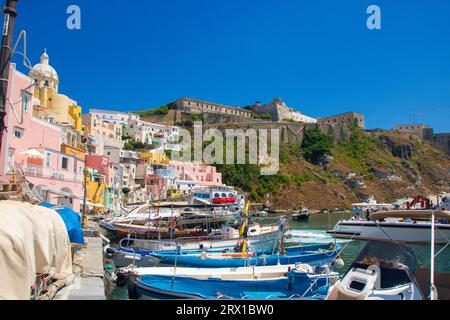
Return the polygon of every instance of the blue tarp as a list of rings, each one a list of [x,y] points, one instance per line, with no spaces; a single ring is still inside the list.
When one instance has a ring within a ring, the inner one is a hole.
[[[73,210],[67,207],[63,207],[61,208],[56,208],[55,210],[62,218],[66,226],[68,232],[69,238],[72,243],[83,244],[85,243],[82,228],[80,221],[80,216]],[[52,208],[56,206],[56,205],[43,202],[40,205],[47,208]]]

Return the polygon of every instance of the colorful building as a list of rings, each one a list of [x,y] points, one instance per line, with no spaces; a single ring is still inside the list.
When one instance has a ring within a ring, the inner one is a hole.
[[[174,177],[178,180],[186,182],[187,181],[192,181],[195,186],[211,186],[222,185],[222,174],[216,171],[216,167],[204,164],[192,162],[170,161],[169,167],[174,169]]]
[[[0,156],[0,180],[6,182],[16,179],[22,174],[28,181],[34,185],[35,191],[42,196],[42,200],[52,203],[66,205],[79,212],[82,195],[82,179],[84,167],[84,161],[80,156],[62,148],[64,138],[68,138],[64,129],[69,123],[59,124],[56,120],[56,114],[52,108],[58,104],[43,105],[48,102],[50,93],[54,94],[58,87],[59,82],[56,72],[48,63],[48,57],[45,53],[41,58],[41,63],[30,72],[35,78],[26,75],[17,70],[15,64],[11,64],[10,71],[7,101],[12,101],[7,106],[5,122],[9,130],[2,136],[2,146]],[[46,118],[46,113],[54,115]],[[40,110],[46,110],[46,112],[37,112]],[[44,101],[39,100],[42,96]]]

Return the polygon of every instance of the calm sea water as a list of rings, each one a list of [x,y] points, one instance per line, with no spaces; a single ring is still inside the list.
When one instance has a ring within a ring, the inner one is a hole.
[[[328,214],[324,213],[312,214],[310,221],[306,222],[293,222],[291,226],[291,231],[292,237],[286,241],[291,245],[302,243],[327,243],[332,242],[335,240],[327,234],[326,231],[333,228],[338,220],[350,218],[351,213],[334,213]],[[338,243],[345,247],[341,254],[342,259],[344,260],[345,266],[335,271],[342,273],[346,271],[364,244],[364,241],[357,241],[337,240]],[[418,262],[418,267],[424,267],[429,268],[430,256],[430,252],[429,245],[410,245],[416,254]],[[435,261],[437,271],[450,271],[450,246],[441,252]],[[127,288],[112,287],[110,299],[128,299]],[[436,251],[442,247],[436,247]]]

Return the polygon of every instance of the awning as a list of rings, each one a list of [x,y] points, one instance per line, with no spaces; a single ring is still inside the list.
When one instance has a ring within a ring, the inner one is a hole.
[[[99,203],[95,204],[89,201],[86,201],[86,206],[97,208],[103,208],[104,206],[104,205]]]
[[[370,220],[374,221],[387,218],[401,218],[406,219],[408,218],[413,220],[416,219],[431,219],[433,212],[435,218],[440,219],[450,219],[450,211],[434,210],[394,210],[392,211],[387,211],[375,212],[370,214]]]
[[[41,190],[44,191],[46,191],[55,194],[61,195],[67,197],[81,200],[83,199],[82,197],[69,192],[67,192],[60,190],[50,188],[45,186],[41,186]]]

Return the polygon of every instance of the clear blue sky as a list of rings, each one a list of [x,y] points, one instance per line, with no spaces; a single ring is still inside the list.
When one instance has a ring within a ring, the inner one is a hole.
[[[365,113],[367,128],[392,128],[396,123],[412,123],[411,112],[439,108],[444,110],[419,116],[417,121],[432,125],[436,132],[450,132],[450,1],[446,0],[373,0],[309,1],[291,0],[169,0],[165,1],[147,0],[126,1],[112,0],[59,0],[39,1],[19,0],[16,34],[21,28],[28,31],[28,55],[33,64],[38,62],[42,49],[47,48],[51,63],[59,73],[61,81],[60,91],[77,100],[85,108],[107,108],[119,110],[134,110],[159,106],[184,96],[203,99],[225,104],[245,106],[257,101],[269,102],[275,97],[280,97],[289,105],[308,115],[320,117],[352,110]],[[66,7],[71,4],[80,5],[82,13],[82,30],[72,32],[66,28]],[[378,4],[382,11],[382,31],[371,31],[366,28],[366,8],[371,4]]]

